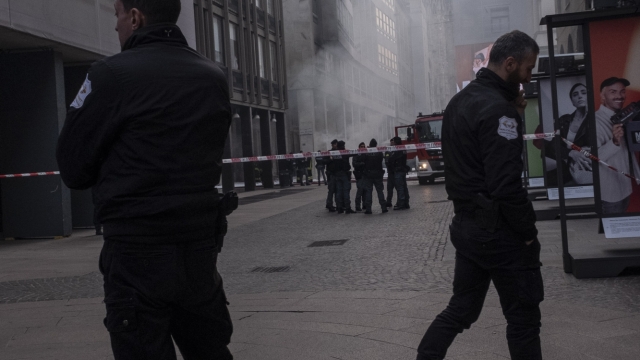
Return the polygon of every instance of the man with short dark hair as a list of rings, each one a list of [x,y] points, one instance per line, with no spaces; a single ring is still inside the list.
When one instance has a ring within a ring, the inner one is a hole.
[[[623,124],[612,124],[611,118],[623,108],[626,100],[626,87],[631,84],[627,79],[614,77],[610,77],[602,82],[600,88],[601,107],[595,112],[598,154],[599,158],[620,171],[630,173],[629,162],[633,167],[633,175],[640,176],[640,169],[635,156],[631,155],[625,140]],[[632,191],[632,180],[619,173],[612,171],[603,165],[600,169],[600,184],[607,184],[600,187],[603,214],[625,213],[628,208]]]
[[[383,214],[388,212],[384,195],[384,188],[383,181],[384,171],[382,166],[384,159],[383,154],[379,152],[375,153],[367,153],[362,155],[364,161],[363,174],[364,204],[365,214],[372,214],[373,190],[375,186],[379,202]],[[371,139],[369,145],[370,149],[377,147],[377,143],[376,139]]]
[[[326,173],[328,180],[328,192],[326,202],[326,208],[331,212],[335,212],[337,208],[333,206],[334,202],[334,198],[336,198],[336,179],[331,169],[331,156],[326,156],[323,160],[326,166]],[[330,151],[338,150],[338,139],[331,140],[331,147]],[[337,198],[336,200],[336,206],[337,204]]]
[[[58,142],[57,157],[62,178],[67,186],[76,189],[94,187],[99,218],[104,227],[104,244],[100,257],[100,269],[104,277],[106,316],[104,323],[109,332],[115,359],[176,359],[175,341],[184,359],[233,359],[227,347],[232,333],[232,324],[220,275],[216,267],[226,220],[215,185],[220,181],[222,156],[231,121],[231,109],[226,76],[213,62],[190,49],[176,22],[180,13],[180,0],[115,0],[117,30],[122,48],[121,53],[96,62],[91,66],[84,84],[70,108]]]
[[[355,199],[355,211],[358,212],[362,211],[363,197],[364,188],[363,183],[364,182],[363,173],[365,165],[364,154],[359,154],[355,156],[354,155],[352,164],[353,166],[353,174],[356,180],[356,187],[357,189]],[[362,141],[358,146],[359,149],[366,149],[366,144]]]
[[[519,85],[531,81],[531,71],[535,66],[539,48],[533,39],[518,30],[501,36],[492,47],[488,67],[478,71],[477,78],[451,99],[445,111],[442,132],[443,155],[447,160],[445,167],[446,191],[453,202],[455,215],[450,226],[451,241],[457,251],[453,286],[453,295],[447,307],[431,324],[418,347],[418,360],[443,359],[456,336],[476,321],[481,313],[486,294],[492,281],[499,295],[503,313],[507,321],[507,338],[511,359],[542,359],[539,336],[541,315],[539,305],[543,298],[543,287],[539,261],[540,247],[537,237],[535,212],[522,183],[523,159],[522,116],[526,103]]]
[[[384,163],[386,168],[387,176],[387,185],[386,189],[387,193],[386,200],[386,208],[393,208],[393,194],[395,187],[395,179],[394,181],[395,176],[394,172],[389,160],[393,152],[384,152]],[[393,139],[389,140],[391,146],[395,145]]]
[[[351,165],[349,160],[350,156],[348,155],[333,155],[326,169],[331,172],[331,177],[335,179],[336,207],[338,214],[344,213],[349,214],[355,213],[351,207],[350,197],[351,183]],[[345,150],[345,141],[338,141],[337,146],[337,150]]]
[[[392,208],[395,210],[404,210],[410,208],[409,201],[409,195],[406,177],[408,171],[407,161],[407,150],[393,151],[389,158],[389,164],[393,170],[394,178],[394,185],[396,189],[398,197],[396,205]],[[397,146],[402,145],[402,141],[400,137],[394,137],[392,140],[392,145]]]

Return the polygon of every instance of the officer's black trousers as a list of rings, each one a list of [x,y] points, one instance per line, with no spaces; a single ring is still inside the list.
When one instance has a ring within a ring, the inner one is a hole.
[[[365,189],[364,188],[364,177],[359,178],[361,179],[356,179],[356,185],[357,189],[355,197],[355,204],[356,208],[361,208],[361,206],[363,202],[363,197]]]
[[[387,207],[384,195],[384,191],[383,178],[370,178],[365,176],[363,179],[364,195],[364,208],[369,211],[371,211],[372,204],[373,190],[375,186],[377,194],[379,204],[384,211]]]
[[[392,206],[393,206],[393,193],[395,186],[395,177],[394,173],[389,173],[388,171],[387,184],[387,194],[386,201],[387,205]]]
[[[326,201],[326,206],[329,207],[333,207],[334,202],[334,198],[336,194],[336,177],[332,174],[327,174],[328,178],[328,193]]]
[[[402,172],[394,172],[394,183],[397,193],[398,197],[397,202],[398,206],[402,207],[409,204],[409,196],[407,184],[406,179],[406,173]]]
[[[351,185],[351,181],[349,173],[342,171],[335,174],[335,178],[336,184],[336,206],[339,210],[341,208],[346,210],[351,208],[350,195]]]
[[[100,257],[100,269],[104,277],[105,300],[107,315],[104,322],[109,332],[115,360],[137,360],[141,359],[176,360],[176,354],[172,337],[185,360],[211,359],[228,360],[233,358],[227,347],[232,333],[232,325],[220,276],[216,269],[217,252],[213,240],[174,244],[157,244],[151,245],[119,242],[107,240],[104,244]]]
[[[541,322],[539,304],[543,299],[543,287],[539,262],[540,245],[537,240],[528,246],[521,240],[515,240],[513,232],[506,230],[500,230],[493,234],[479,228],[472,216],[468,214],[456,214],[450,227],[452,242],[456,249],[456,260],[453,287],[454,294],[445,310],[437,316],[426,332],[418,348],[418,360],[444,359],[447,351],[457,334],[470,327],[478,318],[481,312],[487,291],[492,280],[498,293],[503,313],[507,321],[507,338],[511,359],[516,360],[538,360],[542,358],[539,337]]]

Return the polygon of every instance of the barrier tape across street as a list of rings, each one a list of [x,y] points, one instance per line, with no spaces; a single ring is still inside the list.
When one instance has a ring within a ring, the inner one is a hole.
[[[238,163],[294,159],[324,156],[354,155],[366,153],[371,153],[388,152],[410,150],[428,149],[441,148],[441,142],[435,142],[433,143],[425,143],[391,146],[387,146],[372,148],[348,150],[338,150],[277,155],[224,159],[223,163],[227,164],[232,163]],[[594,161],[601,163],[612,170],[622,174],[625,176],[640,182],[640,180],[613,167],[586,151],[584,151],[579,147],[566,139],[562,138],[562,140],[575,150],[581,152]],[[29,177],[41,176],[60,175],[60,171],[51,171],[49,172],[42,172],[0,175],[0,179],[8,178]],[[555,136],[555,133],[539,133],[535,134],[527,134],[523,135],[523,140],[532,140],[548,138]]]
[[[0,179],[7,178],[28,177],[44,176],[53,175],[58,175],[61,173],[58,171],[52,171],[50,172],[42,172],[30,173],[10,174],[0,175]]]

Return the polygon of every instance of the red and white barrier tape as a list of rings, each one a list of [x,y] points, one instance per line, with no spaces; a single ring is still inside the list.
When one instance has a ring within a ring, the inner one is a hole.
[[[368,153],[391,152],[396,151],[441,148],[441,142],[435,142],[433,143],[425,143],[390,146],[371,148],[348,150],[338,150],[315,152],[296,153],[292,154],[251,157],[240,158],[224,159],[222,163],[237,163],[261,161],[278,160],[326,156],[353,155]]]
[[[576,145],[570,141],[564,138],[561,139],[574,150],[580,152],[590,159],[603,165],[607,167],[613,171],[617,172],[639,183],[640,183],[640,179],[637,178],[631,175],[619,170],[605,162],[600,159],[589,152]]]
[[[10,174],[0,175],[0,179],[7,178],[28,177],[44,176],[53,175],[58,175],[61,173],[58,171],[54,171],[50,172],[44,172],[28,173],[14,174]]]
[[[299,153],[291,154],[249,157],[224,159],[222,163],[238,163],[294,159],[323,156],[356,155],[366,153],[390,152],[408,150],[431,149],[438,149],[442,147],[439,141],[434,143],[427,143],[411,144],[395,146],[387,146],[372,148],[348,150],[341,150],[314,152]],[[0,175],[0,179],[7,178],[26,177],[60,175],[59,171],[54,171],[50,172],[44,172]],[[555,133],[540,133],[538,134],[531,134],[523,135],[523,140],[532,140],[553,137]]]

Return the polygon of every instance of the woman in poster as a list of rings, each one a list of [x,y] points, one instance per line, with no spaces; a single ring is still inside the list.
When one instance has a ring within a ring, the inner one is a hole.
[[[570,101],[575,108],[574,113],[562,115],[555,124],[555,129],[560,129],[560,136],[572,142],[586,151],[590,151],[591,147],[589,143],[589,124],[587,120],[588,106],[587,87],[581,83],[576,83],[571,88],[569,94]],[[564,163],[563,177],[565,186],[588,185],[593,183],[593,176],[591,162],[583,153],[573,150],[563,142],[561,142],[561,158]],[[551,141],[545,141],[545,156],[552,159],[557,160],[556,156],[555,143],[562,140],[555,138]],[[550,171],[548,179],[557,183],[557,169]],[[555,184],[549,184],[551,187]]]

